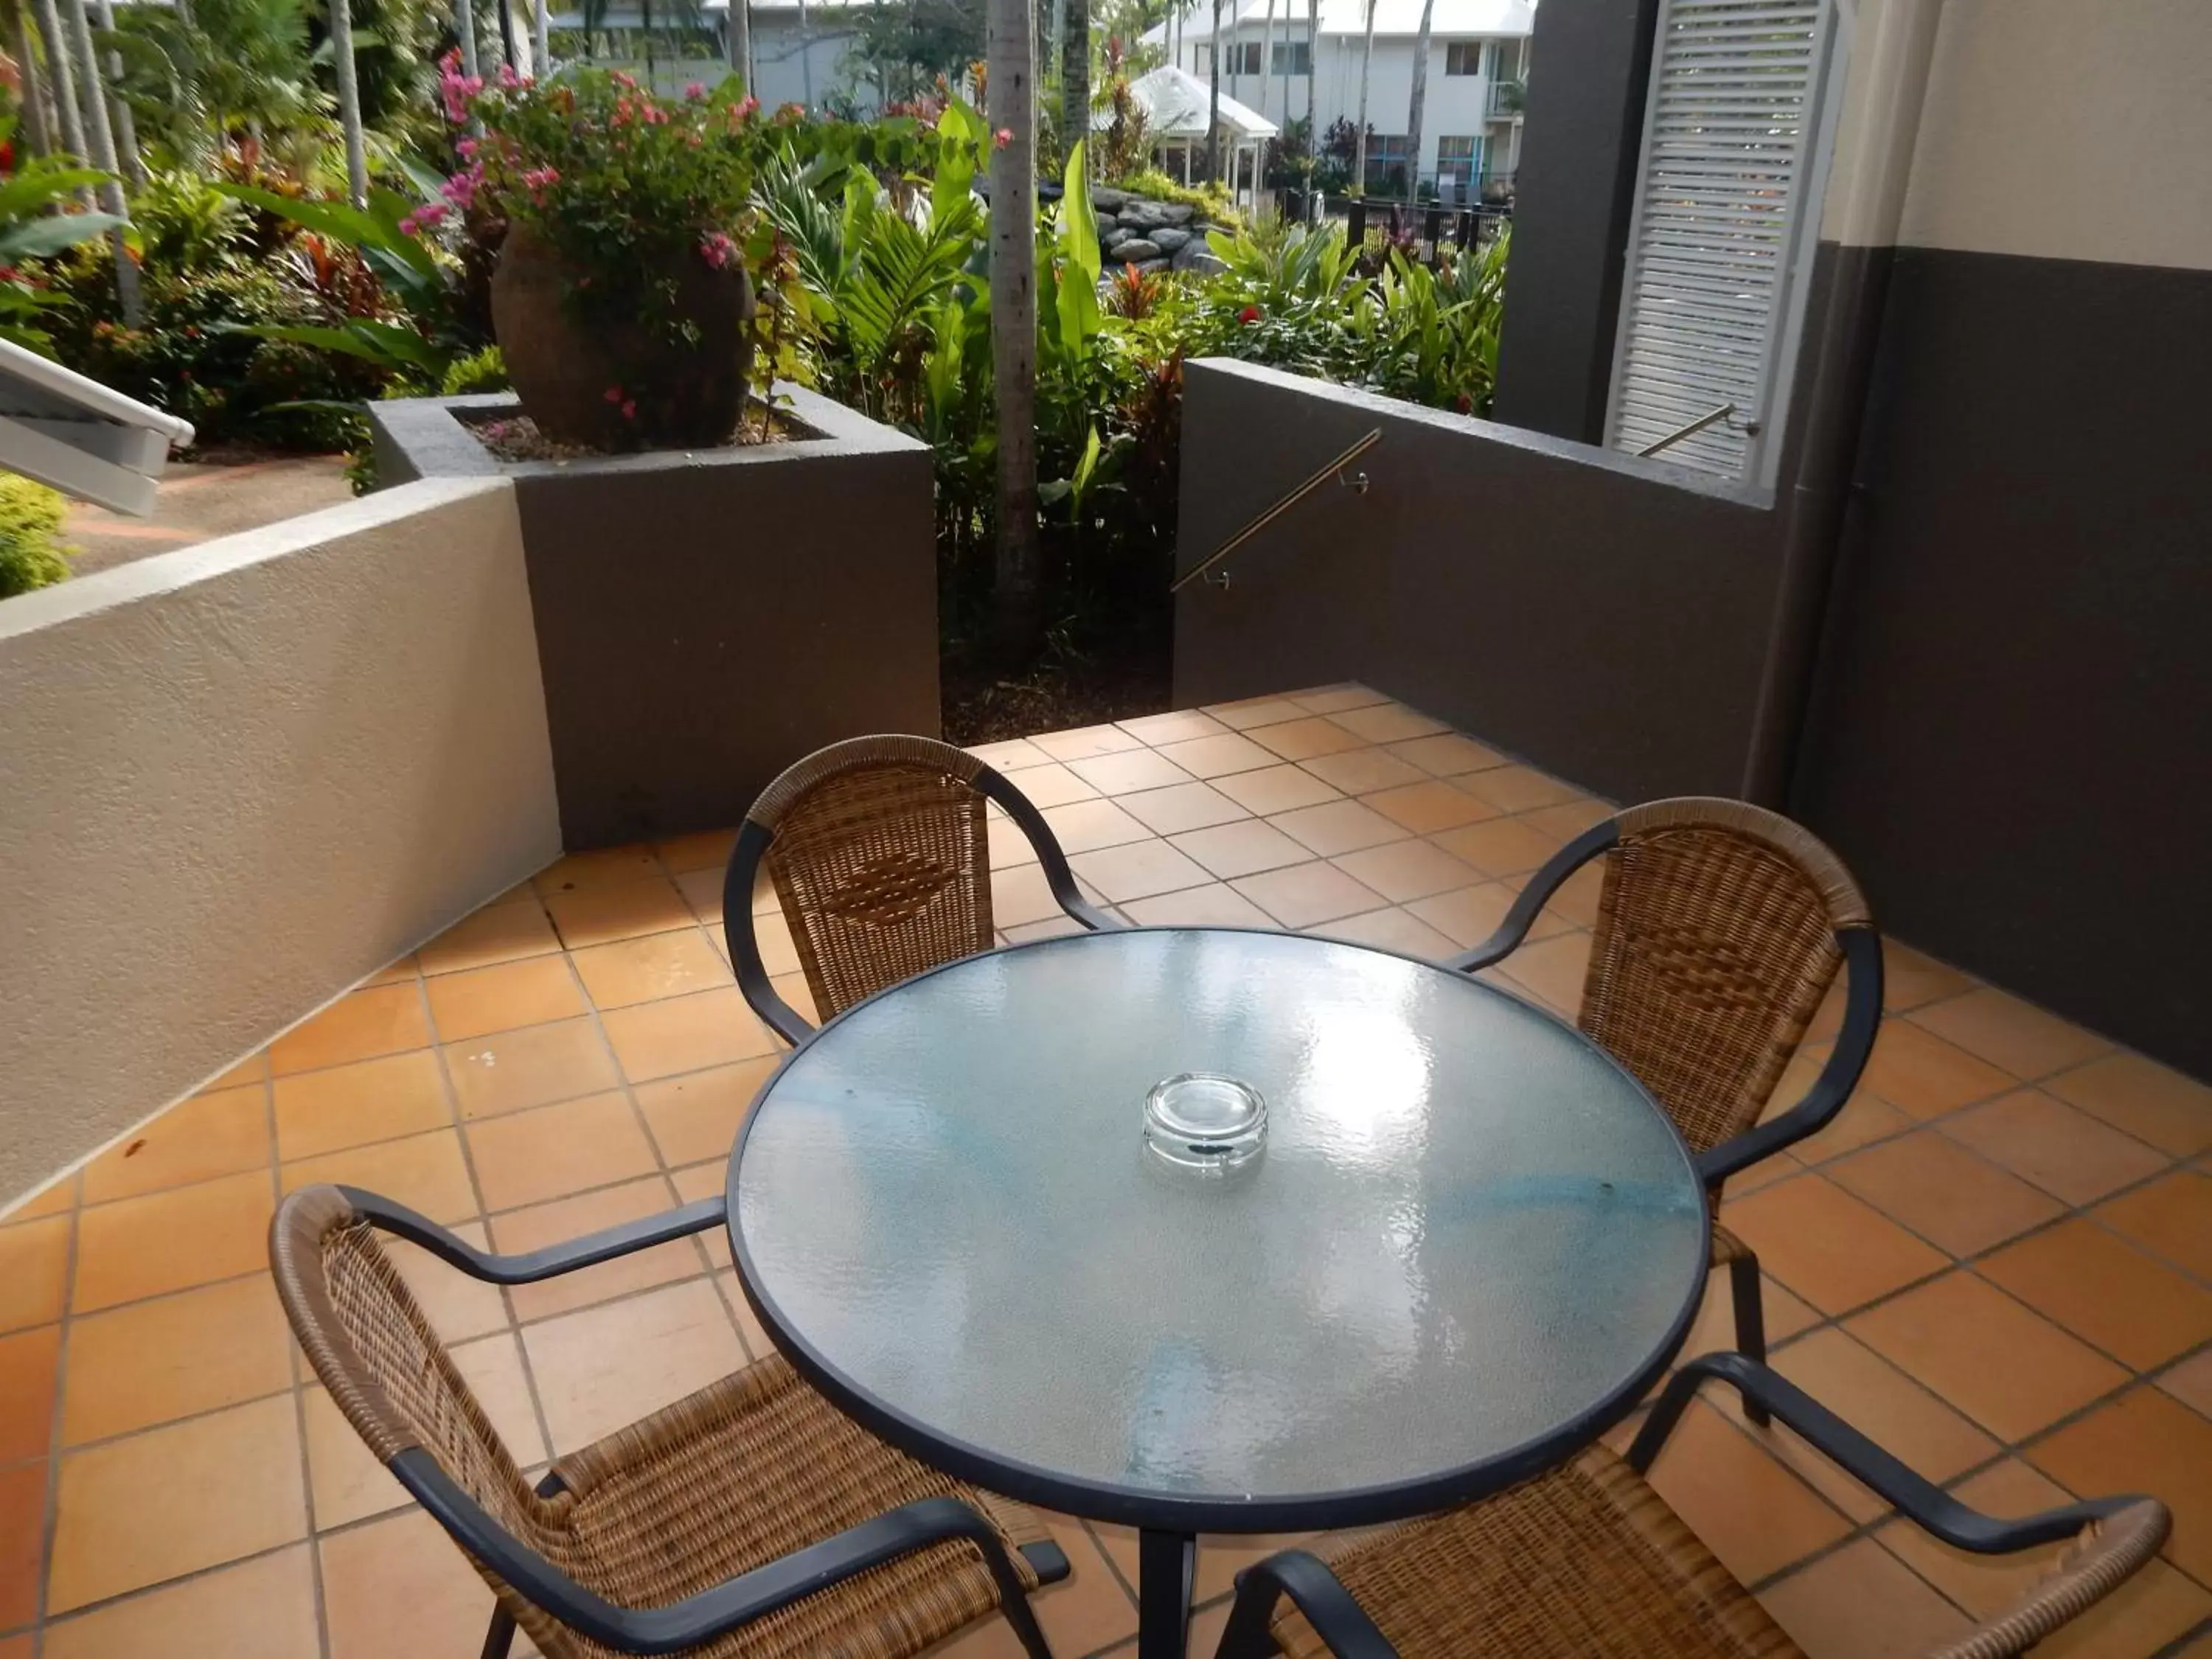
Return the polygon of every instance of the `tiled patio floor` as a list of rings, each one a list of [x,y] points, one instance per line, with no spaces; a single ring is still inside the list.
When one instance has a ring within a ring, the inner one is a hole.
[[[734,1126],[778,1048],[732,987],[716,916],[725,836],[568,858],[380,975],[10,1216],[0,1237],[0,1659],[129,1655],[427,1659],[476,1653],[489,1598],[453,1548],[366,1455],[292,1349],[264,1269],[264,1227],[279,1192],[331,1178],[380,1189],[505,1250],[526,1249],[716,1191]],[[1925,1472],[2001,1514],[2117,1489],[2155,1491],[2177,1515],[2167,1558],[2051,1650],[2126,1659],[2212,1646],[2212,1092],[1901,947],[1891,950],[1889,1021],[1860,1094],[1819,1140],[1741,1181],[1725,1212],[1765,1259],[1778,1366]],[[1339,688],[997,745],[986,751],[1044,807],[1085,882],[1133,921],[1281,925],[1438,955],[1486,937],[1531,868],[1603,806],[1371,692]],[[1915,1653],[2002,1601],[2026,1568],[1979,1564],[1919,1538],[1792,1443],[1702,1403],[1656,1467],[1667,1496],[1815,1657]],[[410,1268],[493,1416],[527,1462],[580,1445],[767,1351],[711,1238],[506,1294],[414,1261]],[[1060,1529],[1077,1571],[1038,1607],[1062,1659],[1129,1645],[1135,1547],[1125,1531],[1068,1521]],[[1573,882],[1502,978],[1563,1012],[1577,1000],[1595,878]],[[1009,836],[994,882],[1000,924],[1017,939],[1060,926],[1025,848]],[[1223,1540],[1202,1553],[1194,1655],[1211,1655],[1234,1569],[1270,1545]],[[1015,1651],[997,1624],[953,1644],[963,1659]],[[1712,1299],[1690,1352],[1726,1342]],[[796,966],[774,920],[763,921],[773,966]],[[1815,1041],[1781,1092],[1792,1099],[1824,1050]]]

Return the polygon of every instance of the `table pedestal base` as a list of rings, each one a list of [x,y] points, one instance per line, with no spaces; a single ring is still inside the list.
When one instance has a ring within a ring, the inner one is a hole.
[[[1191,1595],[1194,1575],[1195,1539],[1194,1534],[1145,1529],[1139,1534],[1139,1622],[1137,1659],[1186,1659]]]

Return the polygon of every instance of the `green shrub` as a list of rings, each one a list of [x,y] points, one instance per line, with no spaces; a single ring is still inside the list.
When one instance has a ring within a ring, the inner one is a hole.
[[[66,552],[57,538],[67,510],[64,496],[46,486],[14,474],[0,473],[0,598],[5,598],[62,581],[70,574]]]
[[[1151,199],[1189,206],[1206,222],[1235,228],[1243,224],[1243,215],[1233,203],[1225,186],[1217,183],[1187,187],[1156,167],[1149,167],[1111,181],[1113,187]]]
[[[507,391],[511,386],[500,348],[495,343],[453,361],[446,369],[439,388],[439,396],[455,397]]]

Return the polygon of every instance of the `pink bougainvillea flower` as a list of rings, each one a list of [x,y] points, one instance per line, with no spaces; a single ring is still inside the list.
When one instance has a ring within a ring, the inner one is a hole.
[[[457,152],[465,159],[471,159],[477,155],[479,146],[479,141],[472,137],[464,137],[458,140],[455,146]]]
[[[683,94],[687,100],[696,101],[702,99],[706,96],[707,89],[703,82],[695,81],[687,84]]]
[[[1001,128],[997,131],[994,137],[994,147],[1002,150],[1012,143],[1013,136],[1010,128]]]
[[[433,228],[442,220],[448,210],[444,202],[433,202],[422,204],[401,218],[398,227],[404,234],[413,234],[418,231]]]
[[[450,203],[465,211],[471,206],[483,178],[482,163],[476,163],[467,169],[447,179],[441,187],[441,194]]]
[[[603,395],[605,401],[611,404],[620,404],[623,400],[623,392],[619,385],[609,386]]]
[[[635,420],[636,414],[636,405],[634,400],[625,400],[621,406],[621,415],[627,420]]]
[[[726,268],[738,258],[738,251],[736,245],[727,234],[720,231],[706,234],[700,244],[701,253],[709,265],[718,270]]]
[[[514,90],[525,83],[511,64],[502,63],[498,72],[497,83],[502,89]]]

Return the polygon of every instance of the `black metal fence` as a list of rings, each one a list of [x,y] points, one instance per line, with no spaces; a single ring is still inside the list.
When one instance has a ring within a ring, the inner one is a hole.
[[[1388,242],[1426,262],[1434,262],[1449,251],[1464,252],[1490,241],[1511,224],[1512,209],[1509,204],[1487,204],[1454,208],[1433,203],[1412,204],[1349,195],[1331,196],[1286,188],[1278,191],[1278,209],[1287,222],[1318,223],[1338,218],[1345,223],[1348,240],[1356,245],[1365,240],[1370,230],[1381,230]]]

